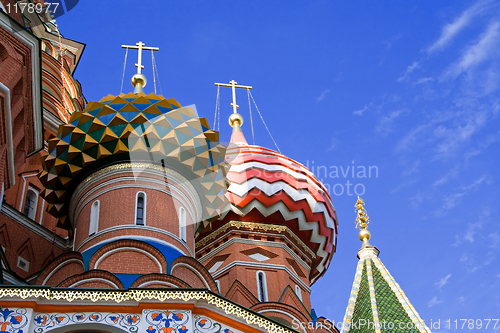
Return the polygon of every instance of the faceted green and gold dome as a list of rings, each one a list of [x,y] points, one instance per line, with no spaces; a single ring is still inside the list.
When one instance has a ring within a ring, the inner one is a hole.
[[[199,118],[192,107],[182,107],[177,101],[152,94],[130,93],[117,96],[108,95],[99,102],[90,102],[83,112],[74,112],[68,124],[60,125],[57,138],[49,140],[49,154],[42,159],[43,170],[39,176],[44,188],[42,194],[49,204],[48,211],[59,219],[58,226],[68,229],[72,228],[67,218],[69,203],[72,192],[81,180],[92,172],[118,161],[130,160],[155,163],[174,168],[189,180],[196,183],[204,209],[203,217],[218,215],[223,205],[226,186],[225,176],[229,167],[224,161],[226,147],[219,143],[219,133],[209,129],[208,121],[204,118]]]

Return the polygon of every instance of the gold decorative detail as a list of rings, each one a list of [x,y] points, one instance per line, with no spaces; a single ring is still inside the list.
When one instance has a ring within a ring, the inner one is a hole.
[[[272,333],[295,333],[295,331],[280,325],[262,316],[256,314],[239,305],[224,299],[206,290],[151,290],[130,289],[125,291],[111,290],[73,290],[69,289],[63,290],[59,289],[43,288],[2,287],[0,290],[0,298],[9,297],[18,297],[22,299],[33,298],[51,300],[64,300],[70,302],[77,300],[89,300],[93,302],[102,301],[114,301],[117,303],[128,301],[134,301],[139,302],[145,300],[149,300],[161,302],[168,300],[180,299],[184,301],[201,300],[205,300],[209,303],[221,309],[227,314],[231,314],[243,319],[250,325],[257,325]]]
[[[230,221],[210,234],[199,241],[196,242],[196,247],[200,248],[204,246],[211,241],[231,228],[242,229],[247,229],[251,231],[257,230],[266,232],[271,231],[278,233],[282,233],[287,232],[302,248],[305,251],[314,259],[316,255],[299,237],[286,226],[262,223],[249,222],[243,221]]]
[[[358,199],[355,205],[356,210],[357,209],[356,228],[360,230],[366,230],[370,222],[366,211],[364,207],[365,203],[358,195]]]
[[[371,238],[371,233],[367,229],[370,222],[369,218],[366,211],[364,207],[364,202],[358,195],[358,199],[355,205],[355,207],[357,210],[356,224],[356,228],[360,230],[358,237],[363,243],[362,248],[372,247],[368,240]]]

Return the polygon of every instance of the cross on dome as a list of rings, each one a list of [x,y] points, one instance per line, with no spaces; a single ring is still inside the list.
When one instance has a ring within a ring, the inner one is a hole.
[[[250,86],[237,85],[237,83],[235,80],[231,80],[228,84],[219,83],[215,83],[215,86],[224,87],[232,87],[232,96],[233,102],[230,104],[233,108],[233,114],[228,118],[230,126],[233,128],[233,133],[231,139],[231,143],[238,143],[247,144],[246,140],[243,135],[241,131],[241,126],[243,123],[243,118],[237,111],[238,106],[236,102],[236,88],[240,88],[249,90],[253,88]]]
[[[147,82],[146,77],[140,72],[144,67],[142,64],[142,50],[160,51],[158,47],[146,47],[145,44],[140,41],[134,46],[126,45],[122,45],[122,48],[131,49],[138,49],[138,62],[134,66],[137,67],[137,73],[132,77],[131,81],[134,88],[134,93],[136,94],[140,92],[143,92],[143,88]]]

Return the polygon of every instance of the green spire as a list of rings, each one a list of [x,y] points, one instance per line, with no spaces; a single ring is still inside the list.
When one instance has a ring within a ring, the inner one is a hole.
[[[358,252],[359,260],[351,293],[342,328],[342,333],[371,333],[394,332],[432,333],[425,324],[400,287],[378,257],[380,251],[368,243],[369,235],[363,238],[360,232],[360,238],[363,242],[363,246]],[[361,207],[365,214],[363,201],[359,197],[357,205],[362,203]],[[367,232],[366,225],[361,232]]]

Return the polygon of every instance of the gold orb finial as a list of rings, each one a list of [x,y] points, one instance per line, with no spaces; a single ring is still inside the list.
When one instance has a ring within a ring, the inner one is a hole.
[[[228,120],[228,121],[231,127],[233,127],[236,125],[242,126],[243,122],[243,116],[237,113],[232,113]]]
[[[141,73],[137,73],[133,75],[131,79],[131,82],[134,87],[134,93],[143,92],[143,88],[144,88],[147,82],[146,76]]]

